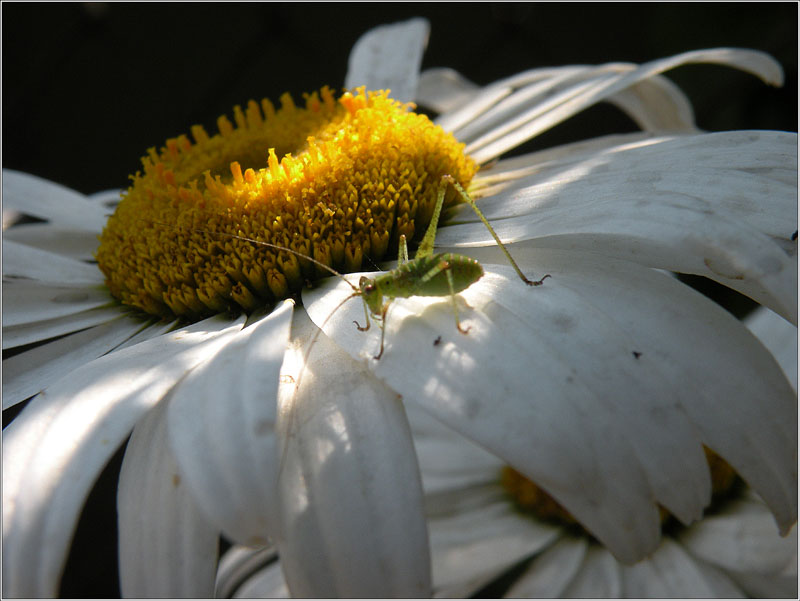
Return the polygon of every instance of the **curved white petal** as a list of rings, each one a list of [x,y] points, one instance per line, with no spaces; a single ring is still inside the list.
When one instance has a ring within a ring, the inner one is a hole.
[[[99,285],[89,284],[51,284],[30,280],[4,281],[2,293],[3,303],[2,321],[3,327],[35,323],[71,315],[110,304],[114,301],[106,289]]]
[[[752,314],[747,316],[744,323],[750,330],[775,357],[796,392],[798,385],[798,335],[797,328],[768,309],[760,307]]]
[[[706,518],[700,523],[680,534],[677,539],[694,555],[712,564],[734,572],[776,575],[792,569],[796,572],[797,562],[797,532],[795,527],[790,535],[783,537],[777,535],[771,515],[763,504],[746,500],[731,503],[723,512]]]
[[[290,598],[289,591],[282,573],[280,564],[276,562],[265,567],[242,584],[240,588],[236,590],[234,598]]]
[[[650,557],[632,566],[621,566],[621,572],[624,598],[739,598],[744,596],[735,584],[718,572],[714,573],[689,555],[677,544],[669,538],[665,538],[658,550]]]
[[[542,82],[540,93],[529,103],[521,103],[516,111],[489,109],[487,114],[496,113],[498,125],[479,138],[471,141],[465,150],[478,162],[486,162],[502,154],[597,102],[610,99],[622,91],[663,72],[681,65],[693,63],[718,63],[751,72],[770,84],[781,85],[783,78],[780,65],[768,55],[757,51],[727,48],[693,51],[643,64],[635,68],[630,65],[610,64],[588,69],[576,68],[577,78],[565,70],[550,82],[556,84],[555,93],[542,102],[541,94],[547,93],[547,82]],[[501,102],[513,105],[513,95],[527,93],[523,87]],[[512,85],[508,80],[494,84],[490,88],[494,89]],[[446,121],[448,116],[443,116],[439,121]],[[459,132],[455,131],[456,136],[463,140]],[[476,121],[475,114],[470,121]]]
[[[505,596],[511,598],[551,598],[562,597],[565,589],[575,577],[585,558],[589,545],[586,539],[564,536],[553,545],[544,551],[534,559],[522,575],[516,580],[511,588],[506,592]]]
[[[477,84],[472,82],[453,69],[440,67],[426,70],[420,74],[416,96],[416,100],[420,105],[430,108],[439,113],[452,112],[469,101],[480,88]]]
[[[97,232],[80,229],[74,227],[58,225],[46,222],[20,224],[3,231],[3,240],[9,240],[82,261],[92,260],[94,252],[99,244]]]
[[[437,420],[432,420],[429,414],[416,404],[408,403],[405,409],[411,426],[425,495],[447,492],[456,492],[477,485],[482,485],[496,482],[504,465],[500,459]]]
[[[11,278],[26,278],[51,282],[64,282],[72,284],[77,282],[100,283],[104,282],[104,276],[97,266],[75,260],[71,258],[45,251],[9,240],[4,238],[2,242],[2,263],[4,280]]]
[[[242,331],[211,359],[193,370],[175,389],[169,408],[169,433],[173,451],[187,486],[194,494],[197,503],[230,540],[251,545],[265,544],[277,529],[277,493],[275,486],[278,463],[274,427],[276,418],[279,375],[289,337],[289,330],[294,303],[286,300],[278,309]]]
[[[234,545],[221,557],[217,571],[214,597],[219,598],[230,598],[255,574],[265,568],[277,562],[277,553],[275,548],[271,546],[254,548],[240,545]]]
[[[351,359],[324,336],[319,336],[306,362],[296,347],[289,351],[283,369],[278,426],[281,455],[278,481],[281,498],[281,537],[278,544],[284,574],[293,596],[410,597],[429,596],[431,587],[428,542],[418,468],[401,398],[372,377],[364,365]],[[296,311],[292,329],[294,336],[307,341],[316,329],[302,311]]]
[[[169,401],[165,400],[148,413],[136,426],[127,445],[120,475],[117,499],[120,584],[123,598],[173,598],[177,597],[210,598],[213,594],[217,558],[218,530],[209,524],[195,503],[184,482],[167,440],[166,407]]]
[[[497,82],[480,91],[475,85],[466,105],[455,109],[454,113],[440,116],[437,123],[454,133],[459,140],[467,144],[467,153],[479,152],[480,146],[511,132],[516,132],[533,118],[532,126],[536,124],[545,116],[555,114],[562,120],[575,113],[558,111],[562,104],[579,96],[589,90],[594,90],[635,70],[637,65],[613,63],[597,67],[575,66],[532,70],[513,77],[513,82]],[[645,130],[654,131],[696,131],[691,106],[683,92],[662,75],[654,75],[592,102],[605,100],[617,106]],[[458,84],[457,98],[461,99],[467,96],[468,84],[465,80],[452,80],[452,73],[444,85]],[[430,78],[428,78],[428,94],[432,92]],[[548,128],[556,123],[545,120]],[[488,160],[482,157],[477,159],[481,162]]]
[[[483,201],[482,206],[501,239],[509,241],[528,240],[528,246],[575,249],[637,261],[649,266],[706,276],[753,298],[796,323],[797,297],[796,241],[790,240],[797,227],[796,135],[778,132],[727,132],[669,139],[618,152],[603,152],[580,160],[531,183],[537,176],[519,183],[520,187]],[[468,207],[460,207],[454,218],[438,230],[437,243],[442,246],[471,246],[494,245],[493,239]]]
[[[589,547],[582,563],[575,576],[563,593],[563,598],[617,598],[621,596],[622,588],[620,571],[621,567],[608,551],[600,546],[595,545]]]
[[[403,102],[414,101],[422,57],[428,38],[430,27],[428,21],[422,18],[415,18],[407,21],[376,27],[361,36],[352,49],[348,63],[348,70],[345,80],[345,87],[349,89],[365,86],[370,90],[388,89],[392,90],[392,97]]]
[[[123,311],[119,306],[103,307],[69,315],[41,321],[21,324],[17,326],[2,326],[2,349],[12,348],[35,342],[43,341],[61,335],[79,331],[86,328],[109,322],[119,317]]]
[[[103,209],[93,202],[88,201],[86,197],[66,187],[30,174],[8,169],[2,169],[2,180],[3,202],[4,207],[18,210],[23,213],[58,224],[99,233],[104,226],[106,219]]]
[[[181,330],[102,357],[76,370],[37,396],[3,432],[3,591],[5,596],[37,597],[55,595],[71,537],[82,505],[97,475],[140,418],[163,397],[180,377],[197,364],[217,352],[241,326],[243,319],[233,322],[212,318]]]
[[[502,489],[495,483],[490,485],[467,487],[447,493],[425,496],[428,510],[433,569],[433,580],[436,591],[450,597],[448,590],[457,587],[462,594],[470,594],[523,559],[550,545],[560,534],[560,528],[522,517],[515,509]]]
[[[795,422],[796,409],[792,391],[772,359],[737,321],[719,307],[669,277],[632,264],[588,257],[577,253],[541,251],[533,273],[553,275],[540,288],[527,288],[517,278],[488,274],[461,295],[473,309],[460,309],[463,324],[472,328],[466,337],[456,331],[448,299],[413,298],[394,301],[388,314],[385,354],[380,361],[368,361],[375,373],[408,399],[414,399],[444,422],[488,448],[544,487],[623,560],[632,562],[655,548],[658,532],[654,502],[656,498],[686,521],[698,517],[709,496],[707,470],[695,430],[771,500],[772,508],[783,527],[793,522],[795,435],[788,426]],[[359,332],[350,324],[363,310],[356,298],[331,317],[325,330],[355,356],[375,354],[380,332]],[[351,290],[339,283],[338,293],[318,291],[307,310],[320,324]],[[719,409],[718,398],[730,399],[724,412]],[[493,266],[497,273],[511,273],[506,267]]]
[[[3,410],[34,395],[65,375],[111,350],[143,328],[145,324],[139,319],[119,315],[117,319],[56,340],[10,357],[2,362],[2,406]]]

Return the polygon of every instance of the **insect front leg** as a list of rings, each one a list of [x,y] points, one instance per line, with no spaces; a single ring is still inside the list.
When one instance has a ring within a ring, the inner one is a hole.
[[[454,187],[461,197],[474,211],[486,227],[520,278],[529,286],[538,286],[542,284],[545,279],[551,277],[548,273],[538,280],[530,280],[525,276],[504,245],[501,241],[489,222],[475,202],[458,182],[451,175],[444,175],[442,178],[442,184],[439,198],[443,200],[444,196],[444,190],[448,183]]]
[[[365,315],[365,321],[366,325],[364,327],[360,326],[358,322],[354,320],[353,322],[356,326],[359,331],[365,331],[369,330],[370,326],[369,312],[366,300],[364,298],[362,294],[362,303],[364,307]]]

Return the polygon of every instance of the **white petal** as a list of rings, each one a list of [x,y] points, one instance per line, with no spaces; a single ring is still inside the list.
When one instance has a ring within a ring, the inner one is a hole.
[[[2,345],[4,349],[17,347],[34,342],[38,342],[62,335],[67,334],[114,320],[122,314],[123,310],[117,306],[94,309],[38,322],[27,323],[16,326],[3,326]]]
[[[218,530],[209,524],[194,502],[167,442],[166,401],[156,407],[137,424],[127,445],[120,475],[117,499],[119,543],[120,584],[123,598],[173,598],[177,597],[210,598],[213,594],[217,558]]]
[[[289,592],[279,564],[280,563],[276,562],[269,565],[247,580],[235,593],[234,598],[290,598]]]
[[[690,556],[669,538],[665,538],[658,550],[650,557],[632,566],[621,566],[621,570],[624,598],[739,598],[744,595],[730,580],[721,575],[709,579],[701,564]]]
[[[196,364],[214,354],[243,323],[242,318],[234,323],[212,318],[173,333],[102,357],[78,369],[35,398],[3,432],[3,591],[6,596],[34,597],[55,595],[71,537],[82,505],[98,473],[127,436],[137,421],[164,396],[178,379]]]
[[[4,207],[18,210],[26,214],[59,224],[98,233],[102,230],[106,220],[103,209],[77,192],[53,182],[25,173],[4,168],[2,172],[3,203]]]
[[[694,555],[710,563],[732,571],[747,573],[756,573],[777,575],[782,571],[797,566],[797,533],[795,528],[788,537],[780,537],[776,532],[772,518],[764,504],[747,501],[737,501],[730,504],[723,513],[711,516],[679,535],[680,542]]]
[[[780,65],[768,55],[757,51],[725,48],[689,52],[644,64],[630,71],[617,64],[599,66],[582,75],[575,83],[558,92],[544,103],[539,99],[518,117],[511,119],[509,114],[504,115],[504,124],[469,144],[466,150],[476,161],[483,163],[502,154],[597,102],[605,100],[634,85],[665,71],[684,64],[709,62],[722,64],[748,71],[773,84],[780,85],[782,81],[782,71]],[[609,76],[609,71],[622,71]]]
[[[13,356],[2,363],[2,372],[3,410],[38,393],[66,374],[106,353],[133,335],[145,325],[141,319],[121,316],[114,320],[69,336],[64,337]]]
[[[82,261],[93,260],[93,254],[99,243],[97,232],[58,225],[46,222],[20,224],[3,232],[4,241],[9,240]]]
[[[115,301],[102,286],[90,284],[51,284],[26,280],[4,281],[3,290],[3,310],[2,319],[3,327],[34,323],[72,315],[109,304]]]
[[[692,106],[685,94],[677,86],[664,76],[655,75],[617,93],[609,97],[607,101],[617,106],[637,123],[642,130],[655,132],[674,131],[696,131]]]
[[[620,566],[608,551],[599,546],[589,546],[583,563],[572,581],[563,593],[563,598],[616,598],[621,596],[622,589],[620,573]]]
[[[426,70],[421,73],[417,88],[416,101],[421,105],[432,109],[438,112],[450,112],[469,101],[480,88],[475,84],[464,77],[453,69],[445,68],[436,68]]]
[[[430,563],[420,480],[412,441],[400,397],[371,377],[367,368],[351,359],[324,336],[318,337],[310,355],[300,360],[300,349],[290,349],[282,371],[287,382],[281,387],[278,428],[281,451],[279,482],[283,531],[278,545],[285,577],[293,596],[408,597],[430,595]],[[302,311],[296,311],[292,332],[302,340],[308,340],[315,329]]]
[[[771,575],[730,573],[729,576],[743,590],[752,598],[798,598],[798,579],[796,574],[788,576],[782,575]]]
[[[415,96],[422,57],[428,38],[430,26],[427,20],[420,18],[415,18],[407,21],[376,27],[361,36],[352,49],[349,59],[345,87],[349,89],[366,86],[368,90],[391,89],[392,97],[403,102],[411,102]]]
[[[507,592],[505,596],[511,598],[551,598],[562,597],[565,589],[575,577],[585,558],[588,547],[587,539],[565,536],[551,547],[547,549],[534,559],[525,571]]]
[[[773,355],[780,365],[784,373],[796,392],[798,387],[798,347],[797,328],[771,311],[761,307],[745,319],[745,324],[759,339]]]
[[[796,323],[797,295],[796,243],[789,240],[797,226],[796,135],[777,132],[727,132],[662,140],[656,144],[588,157],[531,185],[530,180],[481,203],[499,236],[508,241],[529,240],[531,245],[584,250],[635,261],[658,268],[706,276],[753,298]],[[451,221],[439,230],[437,241],[441,246],[495,245],[493,239],[468,207],[460,207]]]
[[[273,546],[255,548],[238,545],[234,545],[221,557],[217,571],[215,593],[215,598],[231,598],[244,583],[256,573],[272,563],[277,563],[277,552]]]
[[[541,550],[553,542],[560,535],[560,529],[528,518],[517,512],[502,489],[496,484],[466,488],[447,494],[429,495],[426,499],[430,515],[429,524],[433,564],[433,578],[435,589],[448,596],[447,589],[453,587],[477,589],[523,559]]]
[[[26,278],[51,282],[67,282],[71,284],[78,282],[101,283],[106,279],[97,266],[82,262],[63,256],[11,241],[3,238],[2,247],[2,254],[3,276],[4,280],[11,278]]]
[[[169,409],[169,430],[172,447],[187,487],[193,492],[198,504],[230,540],[252,545],[264,544],[277,529],[277,494],[275,489],[278,450],[274,432],[279,374],[289,336],[293,302],[285,301],[278,309],[251,326],[245,328],[212,359],[194,369],[175,390]]]

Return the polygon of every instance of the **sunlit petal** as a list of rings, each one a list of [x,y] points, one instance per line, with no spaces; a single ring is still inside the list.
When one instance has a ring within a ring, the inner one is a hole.
[[[293,596],[396,597],[416,597],[430,594],[430,564],[419,473],[401,398],[371,377],[364,365],[351,359],[324,336],[319,336],[306,362],[300,356],[300,349],[289,350],[283,372],[288,381],[282,388],[278,426],[281,455],[279,482],[283,531],[278,545],[285,576]],[[316,329],[299,310],[292,326],[293,335],[306,342]]]
[[[3,410],[38,393],[63,376],[104,354],[132,336],[145,325],[141,319],[121,316],[114,320],[56,340],[15,355],[3,361],[2,385],[3,397],[2,404]]]
[[[403,102],[409,102],[414,100],[422,57],[428,38],[430,26],[427,20],[420,18],[415,18],[404,22],[376,27],[370,30],[357,41],[350,54],[345,82],[345,87],[349,89],[364,86],[371,90],[387,89],[392,91],[392,97]]]
[[[293,302],[285,301],[278,309],[240,332],[212,359],[197,367],[176,387],[169,408],[169,431],[173,452],[180,467],[187,487],[193,491],[198,504],[230,540],[253,545],[264,544],[277,529],[277,493],[275,486],[278,463],[278,451],[274,431],[277,409],[279,374],[289,336]]]
[[[272,546],[255,548],[238,545],[234,545],[221,557],[217,571],[215,587],[215,598],[232,598],[253,575],[271,564],[275,564],[279,567],[276,549]],[[288,597],[288,591],[283,582],[283,587]],[[266,593],[263,597],[269,597]]]
[[[790,176],[796,162],[796,135],[777,132],[730,132],[676,138],[621,152],[601,153],[514,190],[503,192],[482,205],[501,239],[511,241],[528,240],[527,246],[576,249],[636,261],[649,266],[706,276],[751,297],[795,323],[797,304],[797,272],[796,251],[787,251],[796,227],[797,189]],[[462,208],[447,226],[441,228],[436,241],[442,246],[495,245],[484,226]]]
[[[86,261],[93,259],[93,254],[99,243],[96,232],[84,230],[68,226],[63,226],[45,222],[37,222],[17,225],[3,232],[4,240],[13,241],[78,260]]]
[[[5,208],[16,209],[23,213],[61,225],[99,233],[103,228],[105,221],[104,210],[95,203],[89,202],[86,197],[70,189],[53,182],[25,173],[4,168],[2,174],[3,204]]]
[[[215,353],[240,328],[243,320],[230,323],[214,317],[173,333],[100,358],[76,370],[36,397],[3,432],[3,591],[6,596],[54,596],[80,509],[96,476],[142,416],[157,403],[186,371]]]
[[[4,349],[17,347],[34,342],[42,341],[61,335],[79,331],[86,328],[109,322],[121,316],[119,307],[113,306],[99,308],[37,322],[24,323],[16,326],[3,326],[2,345]]]
[[[11,278],[26,278],[50,282],[77,282],[100,283],[104,282],[104,277],[95,265],[77,261],[59,254],[45,251],[26,245],[17,243],[4,238],[2,244],[3,252],[3,276],[4,280]]]
[[[211,525],[197,507],[181,476],[180,470],[171,452],[167,438],[166,411],[169,400],[165,400],[136,425],[127,446],[119,480],[118,508],[120,585],[123,597],[133,598],[212,597],[214,590],[214,574],[217,562],[218,530]]]
[[[106,289],[98,285],[86,284],[53,284],[29,280],[4,281],[3,290],[3,308],[2,319],[3,327],[37,323],[72,315],[113,303],[114,301]]]

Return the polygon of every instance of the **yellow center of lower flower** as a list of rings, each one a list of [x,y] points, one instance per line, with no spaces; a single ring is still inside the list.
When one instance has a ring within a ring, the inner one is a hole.
[[[211,138],[200,125],[192,128],[193,143],[185,134],[169,140],[159,152],[152,148],[104,230],[96,257],[111,293],[122,302],[159,316],[195,319],[225,310],[249,310],[297,292],[304,283],[327,273],[291,253],[272,249],[233,236],[255,239],[299,251],[341,272],[360,270],[365,256],[375,263],[396,247],[401,233],[409,239],[424,230],[431,218],[441,176],[449,174],[466,187],[478,168],[451,135],[382,92],[346,92],[337,101],[327,87],[306,97],[305,108],[296,106],[288,94],[283,96],[278,110],[267,100],[234,108],[234,125],[225,115],[218,120],[219,133]]]
[[[513,468],[506,466],[501,470],[501,483],[518,509],[544,521],[554,522],[573,527],[579,525],[576,519],[564,508],[546,492]],[[713,451],[704,447],[711,475],[713,497],[717,500],[732,490],[737,480],[737,474],[728,463]],[[659,507],[661,518],[663,524],[669,520],[671,516],[663,507]]]

